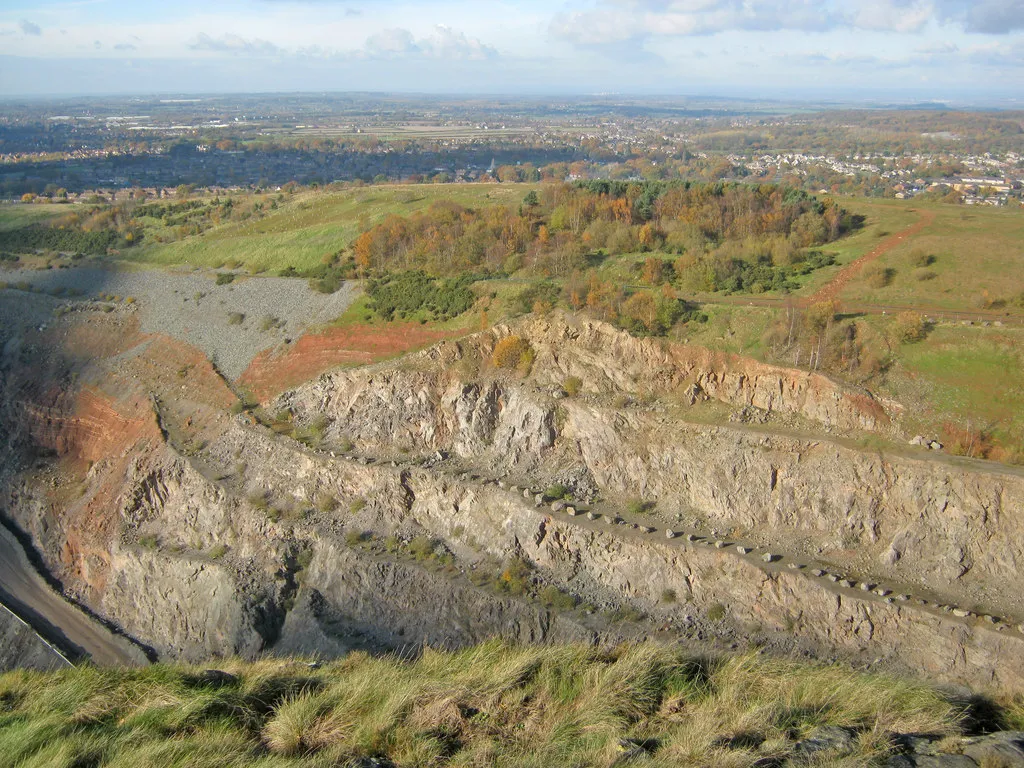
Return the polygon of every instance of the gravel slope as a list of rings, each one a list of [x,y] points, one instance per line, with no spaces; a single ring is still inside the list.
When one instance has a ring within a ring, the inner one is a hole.
[[[259,352],[301,334],[305,328],[329,322],[342,314],[359,294],[357,286],[346,284],[336,294],[326,295],[311,291],[305,280],[271,277],[241,277],[231,284],[219,286],[215,283],[216,273],[211,271],[177,272],[158,270],[123,271],[90,267],[52,270],[0,270],[0,279],[13,286],[22,282],[31,284],[34,289],[49,293],[59,289],[81,291],[78,301],[104,294],[135,298],[143,333],[166,333],[201,349],[229,379],[236,379]],[[19,291],[0,291],[0,301],[13,304]],[[279,327],[263,330],[264,320],[280,320]],[[238,323],[233,313],[244,315],[244,319]]]

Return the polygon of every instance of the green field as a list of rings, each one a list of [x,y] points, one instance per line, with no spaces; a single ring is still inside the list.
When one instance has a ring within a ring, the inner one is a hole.
[[[878,260],[879,268],[891,270],[889,284],[881,287],[870,283],[870,273],[863,274],[851,282],[842,295],[842,301],[895,305],[910,305],[936,309],[968,311],[987,308],[1000,309],[1009,304],[1024,291],[1024,209],[896,201],[873,202],[862,206],[850,199],[847,204],[851,210],[869,210],[881,219],[887,210],[919,210],[934,214],[934,221],[921,233],[906,240]],[[932,263],[925,265],[914,263],[922,256],[934,257]],[[895,233],[900,227],[894,224],[885,228]]]
[[[35,224],[44,223],[64,215],[75,209],[71,205],[44,204],[0,203],[0,231],[8,231]]]
[[[466,184],[462,185],[398,185],[376,186],[338,192],[324,191],[302,191],[292,195],[282,195],[277,209],[269,210],[263,218],[227,223],[177,242],[153,243],[148,233],[146,243],[125,253],[128,258],[160,264],[186,264],[216,268],[227,262],[244,266],[254,273],[293,267],[300,271],[319,265],[323,256],[348,247],[359,234],[391,214],[403,216],[425,208],[439,200],[453,201],[469,207],[499,204],[518,204],[529,189],[527,185]],[[279,195],[263,196],[266,201],[277,202]]]

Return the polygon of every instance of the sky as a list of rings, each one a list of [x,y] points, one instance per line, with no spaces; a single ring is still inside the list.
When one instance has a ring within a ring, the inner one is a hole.
[[[930,100],[1015,106],[1024,105],[1024,0],[526,0],[518,3],[505,0],[177,0],[171,4],[131,0],[5,0],[0,6],[0,96],[328,91],[384,91],[404,93],[709,95],[775,98]]]

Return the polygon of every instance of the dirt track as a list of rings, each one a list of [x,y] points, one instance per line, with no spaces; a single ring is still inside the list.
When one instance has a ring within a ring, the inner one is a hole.
[[[806,301],[808,305],[837,298],[852,278],[856,276],[863,268],[867,264],[877,259],[899,245],[907,238],[918,234],[925,228],[933,223],[935,216],[934,212],[921,209],[919,220],[909,227],[886,238],[868,253],[861,256],[841,269],[835,277]]]
[[[72,605],[51,589],[32,567],[19,543],[7,529],[0,525],[0,591],[14,604],[9,607],[38,632],[71,657],[87,655],[94,663],[103,666],[137,666],[146,664],[147,660],[142,650],[123,637],[119,637],[89,615]]]

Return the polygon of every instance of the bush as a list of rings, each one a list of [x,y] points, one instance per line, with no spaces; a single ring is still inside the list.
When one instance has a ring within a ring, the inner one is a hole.
[[[677,594],[675,590],[671,589],[664,589],[661,594],[661,602],[667,604],[673,604],[677,602]]]
[[[574,397],[578,395],[582,388],[582,380],[574,376],[566,378],[562,385],[562,388],[566,395],[570,397]]]
[[[548,607],[557,610],[567,611],[575,608],[577,601],[575,597],[570,594],[566,593],[554,586],[547,586],[540,592],[539,596],[542,602]]]
[[[228,272],[223,272],[217,274],[215,281],[216,285],[220,286],[229,284],[233,282],[235,278],[235,274]]]
[[[900,342],[907,343],[912,343],[920,341],[925,338],[927,331],[927,325],[925,319],[921,314],[911,311],[905,311],[896,316],[894,323],[894,332],[896,337]]]
[[[878,289],[889,286],[893,281],[896,274],[896,270],[890,267],[884,267],[876,263],[868,264],[864,269],[863,274],[866,281],[870,287]]]
[[[224,557],[228,551],[226,546],[222,544],[218,544],[211,549],[209,553],[209,557],[214,560],[218,560]]]
[[[935,271],[926,269],[917,269],[914,273],[915,279],[919,281],[928,281],[934,279],[938,276]]]
[[[627,506],[627,511],[633,516],[646,514],[655,508],[656,502],[639,499],[632,499]]]
[[[416,560],[421,561],[429,559],[434,555],[436,547],[435,541],[426,536],[420,535],[413,538],[408,545],[408,551]]]
[[[706,615],[709,621],[720,621],[724,619],[726,615],[726,610],[724,605],[720,603],[715,603],[709,607]]]
[[[364,498],[360,497],[353,500],[350,505],[350,513],[355,514],[359,512],[365,508],[367,502]]]
[[[557,483],[550,485],[543,495],[548,499],[553,500],[562,499],[568,497],[570,493],[568,488],[562,484]]]
[[[534,352],[528,341],[516,335],[511,335],[501,339],[495,346],[492,356],[492,361],[495,367],[505,369],[524,369],[528,370],[533,361]]]
[[[317,495],[314,501],[314,505],[317,510],[322,513],[330,513],[337,509],[338,505],[337,499],[331,493],[322,492]]]
[[[911,252],[910,259],[912,265],[918,267],[927,267],[935,263],[936,259],[934,255],[928,253],[922,249],[918,248]]]
[[[532,570],[529,564],[520,558],[516,558],[511,560],[502,573],[499,582],[500,589],[518,595],[524,594],[528,591],[530,584],[530,578]]]
[[[422,311],[429,313],[434,319],[447,320],[468,311],[475,302],[476,297],[469,286],[477,279],[470,275],[447,279],[435,279],[420,271],[410,271],[368,280],[366,288],[370,308],[385,320],[392,321],[396,314],[401,318]]]
[[[240,325],[244,322],[245,318],[245,314],[238,312],[231,312],[228,316],[228,325]]]

